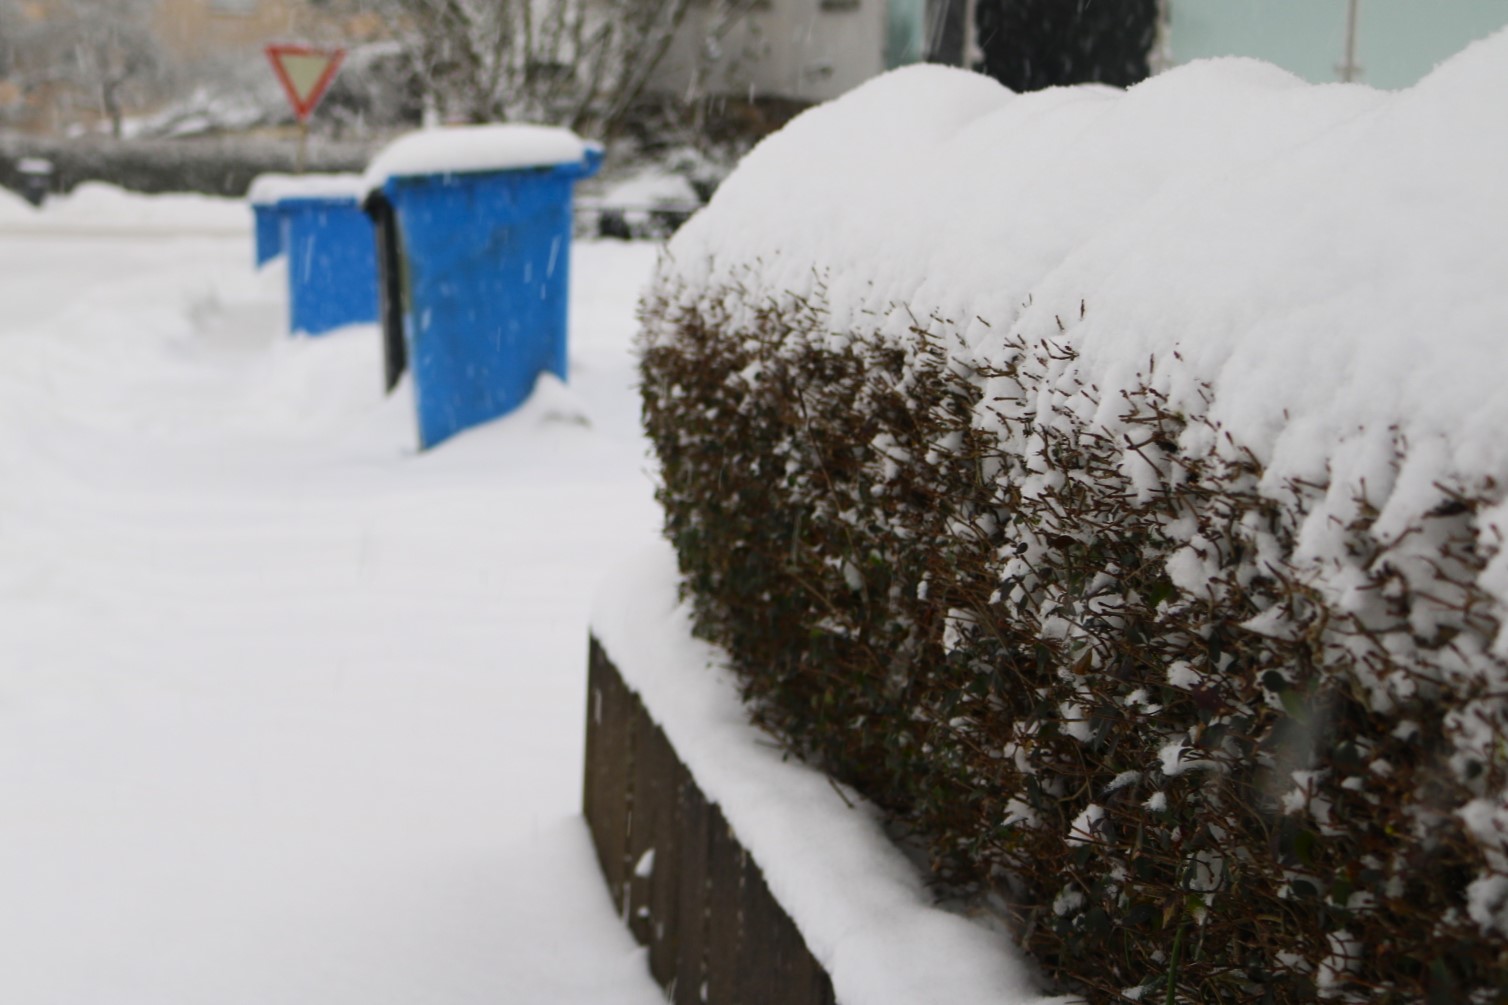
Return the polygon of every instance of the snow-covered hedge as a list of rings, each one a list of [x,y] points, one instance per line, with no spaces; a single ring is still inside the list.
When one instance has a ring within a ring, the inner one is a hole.
[[[703,633],[730,650],[759,722],[865,791],[926,841],[937,876],[1005,912],[1046,970],[1097,1000],[1264,1001],[1491,1001],[1508,982],[1508,561],[1501,547],[1508,476],[1508,34],[1465,51],[1408,92],[1307,85],[1269,66],[1237,60],[1192,64],[1127,91],[1077,87],[1016,96],[985,79],[933,66],[899,71],[799,118],[759,147],[672,243],[644,306],[644,414],[661,460],[666,517]]]
[[[283,144],[231,139],[175,140],[151,139],[123,142],[104,140],[60,140],[26,136],[0,136],[0,184],[20,191],[22,187],[18,164],[25,158],[46,158],[56,169],[51,191],[66,192],[87,181],[101,181],[143,193],[190,192],[237,197],[244,195],[254,177],[270,172],[292,172],[296,153],[292,143]],[[353,171],[364,167],[370,152],[365,145],[327,142],[315,144],[308,154],[308,170],[322,172]]]

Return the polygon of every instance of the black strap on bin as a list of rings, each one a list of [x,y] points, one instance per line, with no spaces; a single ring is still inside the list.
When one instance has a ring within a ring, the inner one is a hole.
[[[379,315],[383,333],[385,389],[390,392],[396,387],[407,365],[403,327],[404,305],[404,263],[402,259],[397,217],[390,202],[378,191],[374,191],[364,200],[363,209],[373,220],[377,249],[379,300]]]

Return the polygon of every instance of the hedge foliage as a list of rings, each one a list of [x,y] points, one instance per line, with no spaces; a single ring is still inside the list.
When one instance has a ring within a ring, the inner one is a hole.
[[[937,883],[1008,913],[1021,940],[1054,982],[1099,1002],[1508,1002],[1505,666],[1489,654],[1499,610],[1477,579],[1493,547],[1475,514],[1504,495],[1492,479],[1439,487],[1439,505],[1401,534],[1382,535],[1368,486],[1290,482],[1274,491],[1258,458],[1196,409],[1173,409],[1167,391],[1183,360],[1150,360],[1130,387],[1100,389],[1080,369],[1069,337],[1030,344],[1001,335],[987,365],[957,342],[947,319],[923,318],[905,339],[830,329],[828,305],[745,284],[689,289],[667,268],[643,305],[643,409],[662,469],[661,499],[700,632],[729,651],[756,719],[796,752],[858,787],[927,845]],[[1343,494],[1349,518],[1333,528],[1340,546],[1321,563],[1295,559],[1303,518]],[[1395,464],[1411,447],[1395,437]]]
[[[27,158],[43,158],[52,162],[55,172],[50,191],[67,192],[86,181],[100,181],[143,193],[194,192],[231,197],[244,196],[256,175],[269,172],[292,172],[296,166],[293,141],[219,140],[62,140],[28,136],[0,137],[0,184],[19,192],[25,188],[18,164]],[[363,171],[371,151],[366,144],[325,142],[312,144],[306,167],[315,172]]]

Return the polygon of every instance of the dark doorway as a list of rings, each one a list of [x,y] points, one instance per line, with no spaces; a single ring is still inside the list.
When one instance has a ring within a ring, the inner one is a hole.
[[[1149,76],[1149,58],[1156,40],[1158,21],[1158,0],[976,0],[975,15],[976,38],[982,58],[976,68],[1018,92],[1064,85],[1095,82],[1127,87]]]

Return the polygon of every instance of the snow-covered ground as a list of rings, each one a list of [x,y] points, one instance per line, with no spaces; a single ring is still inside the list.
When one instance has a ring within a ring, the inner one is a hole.
[[[408,395],[381,396],[379,335],[369,326],[296,342],[284,336],[285,302],[276,269],[252,274],[250,215],[242,205],[134,197],[94,187],[39,214],[0,190],[0,852],[0,1001],[29,1003],[218,1003],[647,1003],[661,1000],[602,886],[579,810],[587,609],[604,573],[657,529],[629,358],[634,298],[654,262],[650,245],[584,244],[575,250],[571,388],[547,387],[520,413],[418,456]]]

